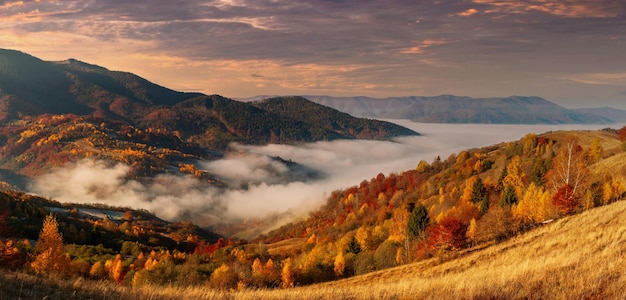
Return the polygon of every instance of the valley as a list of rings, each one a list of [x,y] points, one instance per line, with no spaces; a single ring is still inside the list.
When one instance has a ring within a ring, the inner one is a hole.
[[[531,105],[527,117],[548,106],[560,111],[552,121],[539,124],[475,124],[454,118],[453,124],[421,123],[406,119],[363,119],[296,96],[272,97],[247,103],[216,95],[176,92],[129,73],[114,71],[75,60],[49,63],[16,51],[0,50],[0,268],[0,298],[95,298],[148,299],[207,298],[277,299],[384,298],[622,298],[624,281],[622,241],[625,228],[618,216],[623,213],[626,193],[626,125],[589,117],[585,125],[583,112],[565,111],[537,97],[514,97],[487,102]],[[448,116],[474,115],[465,97]],[[581,282],[595,281],[589,288]]]

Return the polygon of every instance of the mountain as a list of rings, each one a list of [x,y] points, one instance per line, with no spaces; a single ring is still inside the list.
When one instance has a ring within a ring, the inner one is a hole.
[[[416,135],[416,132],[391,123],[356,118],[330,109],[316,109],[314,121],[307,110],[298,109],[298,113],[276,108],[270,102],[259,106],[237,101],[220,96],[179,92],[152,83],[131,73],[114,71],[72,59],[59,62],[47,62],[22,52],[0,49],[0,125],[0,168],[6,174],[34,175],[66,162],[93,155],[134,165],[139,174],[150,174],[163,171],[185,159],[209,159],[228,149],[228,145],[234,142],[243,144],[294,143],[339,139],[389,139],[399,135]],[[327,126],[332,123],[341,124],[340,126]],[[302,108],[307,100],[301,99]]]
[[[60,62],[46,62],[27,54],[17,51],[0,49],[0,106],[2,114],[0,121],[17,118],[19,114],[34,116],[44,114],[100,114],[108,117],[131,118],[139,116],[140,111],[154,105],[171,105],[199,95],[195,93],[181,93],[153,84],[142,78],[126,72],[114,72],[101,67],[85,63],[72,59]]]
[[[577,112],[588,115],[592,115],[600,117],[604,117],[612,120],[619,123],[623,123],[626,122],[626,110],[622,110],[608,107],[603,107],[601,108],[585,108],[575,109]]]
[[[563,124],[574,123],[578,124],[611,123],[617,122],[609,117],[580,111],[567,109],[539,97],[533,97],[513,96],[505,98],[475,98],[446,95],[431,97],[420,97],[422,96],[381,98],[355,97],[303,96],[312,101],[356,116],[368,118],[408,119],[418,122],[441,123],[485,123],[508,124]]]
[[[305,123],[311,125],[315,125],[332,132],[336,132],[345,136],[351,137],[353,136],[366,139],[379,139],[386,136],[400,136],[415,135],[415,133],[402,127],[394,126],[390,123],[374,120],[370,120],[359,118],[355,118],[348,114],[340,112],[327,106],[320,105],[310,101],[302,97],[276,97],[252,102],[253,106],[287,117],[300,120]]]

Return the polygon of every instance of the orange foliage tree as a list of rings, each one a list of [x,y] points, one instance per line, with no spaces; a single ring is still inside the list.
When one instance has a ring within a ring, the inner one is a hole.
[[[578,205],[579,201],[578,197],[574,194],[574,188],[570,185],[564,185],[558,189],[556,193],[553,198],[553,204],[562,214],[566,215],[571,213],[575,210]]]
[[[435,225],[429,235],[428,244],[430,250],[432,251],[443,252],[451,250],[458,250],[462,248],[466,245],[466,234],[467,226],[455,218],[451,217],[445,217]]]
[[[58,230],[58,223],[55,217],[51,214],[45,218],[35,249],[37,254],[34,260],[31,264],[31,268],[38,274],[59,274],[67,271],[69,264],[69,258],[65,255],[63,247],[64,247],[61,233]]]

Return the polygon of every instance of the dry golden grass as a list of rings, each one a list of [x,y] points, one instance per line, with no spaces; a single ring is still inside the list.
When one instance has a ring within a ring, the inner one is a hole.
[[[433,259],[338,281],[286,290],[246,290],[227,292],[220,292],[200,287],[181,289],[169,287],[146,287],[136,290],[126,289],[109,283],[84,281],[68,282],[47,281],[19,274],[0,274],[0,299],[43,299],[137,299],[313,299],[626,299],[626,213],[626,201],[621,201],[554,222],[502,243],[467,250],[443,261]]]

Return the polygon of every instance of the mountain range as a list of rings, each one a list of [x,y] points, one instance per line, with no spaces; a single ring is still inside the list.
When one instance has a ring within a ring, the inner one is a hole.
[[[227,150],[230,143],[252,144],[285,143],[289,144],[339,139],[389,139],[397,136],[418,135],[414,131],[388,122],[358,118],[312,102],[300,97],[280,97],[257,103],[245,103],[217,95],[178,92],[155,84],[131,73],[114,71],[73,59],[57,62],[44,61],[28,54],[12,50],[0,50],[0,140],[0,169],[30,176],[38,174],[55,165],[92,155],[136,165],[139,175],[163,171],[175,161],[193,158],[209,158]]]
[[[500,98],[474,98],[461,96],[445,95],[431,97],[419,96],[381,98],[361,97],[348,97],[314,96],[302,96],[314,102],[360,117],[386,119],[409,119],[416,122],[435,123],[471,123],[494,124],[606,124],[626,121],[626,111],[611,108],[573,109],[568,109],[540,97],[515,96]],[[241,100],[252,101],[266,98],[269,96],[258,96]]]

